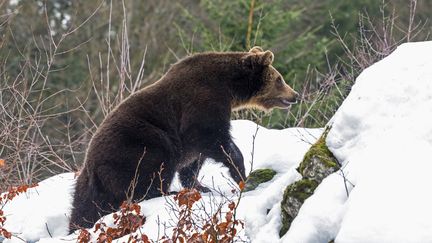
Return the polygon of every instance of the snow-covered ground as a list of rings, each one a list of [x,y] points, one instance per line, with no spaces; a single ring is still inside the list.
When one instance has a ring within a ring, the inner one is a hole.
[[[244,193],[236,216],[245,221],[245,229],[239,233],[242,238],[253,242],[326,243],[334,239],[336,243],[362,242],[432,242],[432,197],[429,193],[432,182],[432,160],[429,155],[432,150],[432,42],[404,44],[388,57],[365,70],[358,78],[349,95],[330,122],[332,128],[327,137],[327,144],[343,166],[343,176],[340,170],[324,179],[310,198],[306,200],[285,236],[279,240],[280,216],[280,203],[285,186],[301,178],[295,169],[310,146],[322,134],[322,129],[304,129],[292,128],[281,130],[270,130],[259,126],[255,141],[253,169],[271,168],[278,172],[272,180],[259,186],[256,190]],[[74,174],[63,174],[51,178],[41,183],[38,187],[15,199],[4,208],[7,217],[6,228],[26,241],[55,242],[76,238],[76,236],[65,237],[74,179]],[[223,198],[219,193],[235,200],[236,194],[232,194],[226,168],[208,161],[201,172],[202,183],[217,190],[203,195],[204,207],[209,208]],[[169,222],[173,216],[170,210],[171,197],[150,199],[141,203],[143,214],[148,218],[142,230],[152,239],[156,239],[164,222]],[[257,127],[253,122],[239,120],[232,123],[235,141],[244,155],[247,171],[250,171],[250,165],[253,140]],[[171,189],[178,190],[177,181]]]
[[[277,242],[280,225],[280,205],[285,187],[301,177],[295,169],[309,148],[321,135],[323,129],[314,129],[292,128],[281,130],[273,130],[258,126],[253,122],[242,120],[232,121],[232,133],[234,140],[242,152],[244,157],[247,172],[250,172],[252,157],[252,151],[254,146],[253,169],[270,168],[278,172],[271,181],[261,184],[256,190],[244,193],[237,211],[237,217],[244,220],[246,227],[239,234],[242,239],[252,239],[257,242]],[[30,189],[27,193],[16,198],[4,208],[7,218],[5,228],[28,241],[51,242],[66,241],[76,242],[76,235],[65,237],[68,226],[68,217],[70,213],[71,197],[75,181],[73,173],[67,173],[50,178],[42,182],[34,189]],[[203,194],[203,204],[209,212],[220,202],[226,200],[220,194],[235,201],[237,194],[232,193],[234,182],[229,180],[228,169],[217,163],[208,160],[201,170],[199,178],[203,184],[216,190],[212,193]],[[164,230],[163,223],[172,224],[173,213],[170,209],[173,203],[172,196],[162,198],[157,198],[140,203],[146,222],[142,229],[145,234],[151,239],[157,239]],[[175,180],[171,190],[179,190],[179,182]],[[21,240],[13,237],[12,242]],[[106,216],[109,222],[112,216]],[[256,133],[256,139],[252,138]]]

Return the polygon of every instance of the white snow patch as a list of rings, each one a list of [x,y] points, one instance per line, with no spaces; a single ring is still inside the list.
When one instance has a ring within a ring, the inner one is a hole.
[[[45,237],[54,237],[68,235],[68,230],[71,202],[71,195],[75,182],[74,173],[67,173],[54,176],[39,183],[37,187],[29,189],[26,193],[19,195],[5,205],[3,209],[6,219],[4,228],[25,240],[30,241]],[[18,241],[14,237],[11,242]],[[9,242],[8,239],[3,242]]]

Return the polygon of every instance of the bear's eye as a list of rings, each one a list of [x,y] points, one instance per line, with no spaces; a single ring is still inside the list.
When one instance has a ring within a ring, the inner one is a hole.
[[[278,77],[277,80],[277,84],[279,85],[283,85],[284,83],[283,79],[280,77]]]

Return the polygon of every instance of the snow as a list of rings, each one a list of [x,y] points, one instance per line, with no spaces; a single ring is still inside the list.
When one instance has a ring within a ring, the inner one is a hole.
[[[391,55],[365,71],[357,80],[355,87],[333,120],[333,127],[327,139],[330,149],[343,160],[344,164],[353,164],[352,168],[358,170],[348,177],[355,185],[347,205],[347,210],[335,242],[360,242],[366,239],[370,242],[432,242],[432,224],[430,220],[432,216],[432,198],[428,192],[432,183],[430,172],[432,168],[430,153],[432,146],[432,42],[403,44]],[[345,134],[343,126],[345,119],[351,120],[359,132]],[[365,86],[373,86],[373,89],[367,94]],[[354,100],[363,100],[360,104]],[[357,106],[360,111],[356,112]]]
[[[282,239],[286,242],[327,242],[333,239],[337,242],[432,242],[432,224],[430,220],[432,216],[432,197],[427,193],[432,185],[430,152],[432,147],[432,42],[402,44],[389,56],[365,70],[357,79],[349,95],[335,114],[330,123],[332,127],[326,141],[329,148],[343,165],[343,171],[347,180],[348,198],[341,172],[333,173],[321,183],[314,194],[305,202],[287,235]]]
[[[54,176],[39,183],[37,187],[28,190],[25,194],[21,194],[6,204],[3,210],[6,217],[5,229],[13,233],[18,233],[20,238],[25,239],[29,241],[45,237],[66,235],[68,232],[67,228],[69,223],[68,215],[71,207],[71,194],[75,181],[73,172]],[[18,241],[16,238],[12,241]]]
[[[432,162],[429,155],[432,150],[432,42],[402,44],[391,55],[368,68],[358,78],[349,95],[329,123],[332,127],[327,137],[327,144],[343,167],[323,180],[311,197],[306,200],[285,236],[280,239],[278,234],[281,222],[280,204],[284,188],[301,177],[295,169],[308,149],[322,133],[322,129],[289,128],[282,130],[272,130],[258,126],[252,122],[241,120],[232,122],[232,134],[245,159],[246,171],[250,171],[253,150],[253,169],[271,168],[278,172],[271,181],[261,184],[257,189],[243,194],[236,215],[245,222],[245,229],[239,232],[241,239],[254,242],[326,243],[333,239],[337,243],[392,242],[432,242],[432,198],[428,193],[432,185]],[[42,182],[39,186],[16,198],[3,209],[7,215],[6,228],[22,239],[33,242],[76,242],[76,235],[66,236],[72,189],[75,182],[73,173],[57,175]],[[213,193],[205,193],[197,208],[204,208],[208,212],[213,212],[215,206],[227,199],[237,201],[238,194],[230,192],[234,184],[229,178],[228,170],[220,164],[206,161],[199,176],[203,184],[213,188]],[[173,204],[172,195],[145,201],[140,204],[147,221],[141,230],[152,239],[157,239],[165,229],[162,225],[174,223],[175,215],[171,208]],[[179,190],[179,181],[172,184],[172,190]],[[109,225],[113,218],[108,215],[104,219]],[[21,241],[14,237],[10,242]]]

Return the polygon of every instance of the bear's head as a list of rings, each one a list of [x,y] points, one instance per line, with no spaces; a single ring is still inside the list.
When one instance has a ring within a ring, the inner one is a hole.
[[[266,111],[269,111],[274,108],[287,108],[292,104],[296,103],[300,95],[292,89],[289,85],[287,85],[282,76],[272,65],[274,58],[274,54],[270,51],[265,51],[260,47],[253,47],[250,51],[243,56],[241,61],[244,69],[248,70],[249,76],[249,80],[255,88],[254,89],[254,93],[246,100],[241,101],[243,102],[234,103],[233,109],[237,109],[249,107],[255,108]]]

